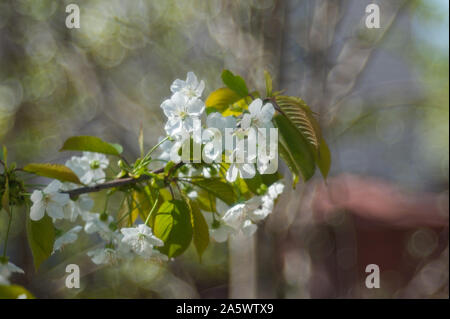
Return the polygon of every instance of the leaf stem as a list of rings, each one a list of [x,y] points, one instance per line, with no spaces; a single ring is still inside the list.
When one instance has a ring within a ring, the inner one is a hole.
[[[153,213],[156,208],[159,201],[159,197],[157,197],[154,204],[145,221],[145,225],[147,225]]]
[[[145,156],[144,158],[148,158],[159,146],[167,140],[169,139],[169,136],[167,136],[159,142],[149,150],[149,151]]]

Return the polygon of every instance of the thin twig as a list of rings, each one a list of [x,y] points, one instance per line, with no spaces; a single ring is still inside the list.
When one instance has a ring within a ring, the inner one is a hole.
[[[151,179],[152,177],[148,175],[142,175],[137,178],[129,177],[112,180],[98,185],[81,187],[76,189],[61,191],[63,193],[69,194],[71,198],[75,198],[79,195],[87,193],[98,192],[102,190],[117,187],[129,185],[139,183]],[[164,168],[162,168],[151,172],[154,174],[158,174],[164,172]],[[171,172],[176,169],[182,166],[184,163],[180,162],[174,166]]]

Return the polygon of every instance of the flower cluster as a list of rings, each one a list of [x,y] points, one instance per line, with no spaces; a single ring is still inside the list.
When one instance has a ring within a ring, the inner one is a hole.
[[[276,182],[269,187],[264,195],[253,197],[245,202],[237,204],[231,207],[227,207],[224,203],[218,200],[216,205],[218,213],[218,218],[206,212],[204,215],[209,224],[210,232],[211,237],[218,242],[222,242],[228,239],[229,235],[234,235],[241,233],[247,236],[253,235],[257,229],[257,223],[263,220],[272,212],[275,202],[279,195],[283,192],[284,186],[281,182]]]
[[[205,109],[205,104],[201,99],[201,95],[205,86],[203,81],[199,82],[194,73],[188,72],[186,82],[178,79],[171,85],[172,96],[160,105],[168,119],[165,128],[167,134],[171,141],[165,141],[161,146],[162,152],[160,156],[161,160],[178,162],[182,160],[178,154],[184,143],[204,144],[203,150],[205,158],[209,162],[221,162],[223,154],[230,164],[226,174],[227,181],[234,183],[239,176],[245,179],[254,177],[256,173],[255,165],[256,155],[246,149],[244,145],[257,145],[264,150],[258,161],[262,165],[258,165],[259,173],[264,174],[267,170],[269,164],[277,155],[275,151],[267,152],[267,142],[258,144],[259,139],[266,141],[266,130],[273,127],[272,120],[275,110],[271,103],[265,103],[259,98],[252,101],[248,107],[248,111],[237,117],[233,116],[224,116],[218,112],[211,113],[207,116],[205,130],[203,136],[194,135],[195,123],[201,123],[201,118]],[[212,140],[223,137],[219,148],[213,147]]]
[[[76,200],[72,200],[68,194],[61,192],[77,188],[75,184],[60,182],[55,180],[42,190],[35,190],[31,196],[32,205],[30,211],[30,219],[36,221],[41,220],[46,213],[56,223],[66,220],[73,223],[81,220],[85,226],[77,225],[65,232],[59,234],[54,243],[53,253],[62,250],[65,245],[75,242],[82,228],[86,234],[96,234],[106,243],[103,247],[92,250],[87,253],[95,264],[113,263],[120,259],[129,259],[137,255],[148,259],[154,255],[163,259],[167,258],[152,247],[163,245],[162,241],[152,235],[151,228],[142,224],[137,227],[117,229],[117,222],[114,217],[110,215],[91,212],[94,202],[88,194],[79,195]],[[75,156],[66,162],[66,166],[72,169],[82,182],[88,185],[94,185],[105,181],[105,169],[109,166],[109,161],[105,155],[96,153],[84,152],[82,157]]]
[[[224,116],[218,112],[211,113],[207,116],[204,134],[200,139],[193,134],[195,121],[200,121],[205,108],[201,96],[205,86],[203,81],[199,82],[194,73],[188,72],[186,81],[175,80],[171,87],[173,95],[162,103],[161,107],[168,119],[165,128],[168,135],[173,141],[166,140],[161,145],[161,154],[159,159],[166,161],[174,158],[173,154],[178,154],[183,143],[190,138],[193,143],[202,143],[204,147],[203,151],[206,157],[211,163],[220,162],[223,155],[232,162],[227,169],[225,177],[228,182],[232,183],[236,181],[239,176],[244,179],[255,177],[256,171],[253,157],[244,148],[246,144],[257,144],[257,140],[261,135],[265,140],[267,129],[273,127],[272,120],[275,110],[271,103],[265,103],[259,98],[252,101],[248,107],[248,111],[238,116]],[[257,227],[256,223],[266,218],[273,209],[274,202],[282,192],[284,185],[279,182],[270,186],[264,196],[256,196],[245,202],[229,207],[218,199],[216,204],[217,214],[204,213],[204,217],[209,223],[210,234],[217,242],[223,242],[231,235],[241,232],[250,236],[256,231]],[[211,167],[216,172],[220,170],[220,165],[213,165],[199,170],[191,166],[185,172],[179,174],[188,177],[199,175],[206,177],[211,177]],[[258,167],[259,173],[264,174],[273,156],[277,156],[276,152],[261,152],[265,154],[258,159],[263,164]],[[222,148],[212,148],[209,142],[218,137],[222,137]],[[239,154],[244,154],[246,161],[234,161]],[[233,143],[224,143],[228,135]],[[197,192],[192,192],[190,196],[195,198]],[[268,147],[265,142],[262,146],[264,150]]]
[[[245,111],[238,116],[224,116],[216,111],[204,116],[205,104],[201,98],[205,85],[204,81],[199,81],[193,72],[189,72],[185,81],[177,79],[171,86],[172,96],[160,105],[168,119],[165,128],[167,135],[157,146],[162,150],[158,159],[168,162],[175,159],[186,140],[201,145],[207,161],[198,164],[186,163],[176,174],[180,188],[190,199],[195,200],[198,195],[196,190],[188,187],[184,181],[199,177],[206,178],[219,177],[236,186],[239,178],[248,179],[258,173],[264,174],[264,169],[273,158],[267,155],[259,159],[264,165],[255,168],[255,159],[243,148],[246,143],[260,143],[259,135],[265,135],[267,129],[272,127],[272,118],[275,112],[274,107],[258,98],[253,100]],[[46,188],[32,191],[31,198],[30,220],[39,221],[46,215],[50,218],[57,229],[53,253],[60,251],[67,245],[75,242],[82,231],[101,240],[101,244],[87,253],[94,264],[111,264],[124,259],[129,260],[135,258],[169,260],[157,249],[164,246],[164,242],[154,235],[152,228],[148,226],[149,217],[144,223],[130,222],[126,227],[120,214],[109,214],[106,205],[103,212],[94,211],[94,201],[88,193],[72,198],[66,193],[80,186],[74,184],[53,180]],[[262,221],[272,212],[274,203],[283,190],[283,183],[276,182],[260,190],[259,195],[246,200],[240,197],[235,204],[229,206],[219,199],[215,199],[213,212],[201,211],[209,227],[210,236],[218,242],[222,242],[235,235],[241,233],[250,236],[256,231],[258,222]],[[104,154],[85,152],[80,156],[74,156],[65,163],[85,186],[93,186],[106,181],[106,170],[109,166],[109,159]],[[0,261],[0,284],[8,284],[10,276],[13,272],[24,273],[21,269],[7,261]],[[204,134],[199,137],[194,135],[197,124],[205,118]],[[222,158],[236,158],[243,155],[247,156],[247,160],[222,164]],[[220,148],[212,147],[210,142],[215,139],[222,141]],[[227,143],[227,138],[231,138],[232,143]],[[69,229],[64,232],[58,228]],[[262,148],[268,148],[265,142]]]

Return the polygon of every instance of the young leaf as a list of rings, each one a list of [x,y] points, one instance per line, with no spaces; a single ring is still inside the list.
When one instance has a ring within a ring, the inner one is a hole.
[[[189,206],[183,200],[171,200],[163,203],[160,207],[154,218],[153,225],[153,231],[155,236],[159,238],[164,242],[164,246],[158,248],[162,253],[166,254],[169,258],[178,256],[187,249],[192,239],[193,232]]]
[[[237,198],[235,194],[231,185],[222,181],[220,178],[210,178],[208,179],[196,179],[190,180],[193,184],[209,192],[229,205],[231,205],[236,202]]]
[[[51,219],[49,216],[45,215],[41,220],[37,221],[32,221],[28,216],[26,225],[28,241],[31,249],[34,261],[35,268],[36,270],[40,267],[41,263],[47,259],[51,255],[53,248],[55,237],[55,233],[53,224]]]
[[[331,165],[331,154],[328,146],[325,140],[322,138],[319,145],[319,149],[317,153],[317,165],[319,168],[323,177],[326,179],[328,175]]]
[[[106,154],[119,156],[123,150],[122,146],[118,144],[114,144],[106,142],[97,137],[91,136],[74,136],[66,140],[60,151],[86,151]]]
[[[283,113],[292,123],[306,139],[317,151],[321,137],[320,128],[318,124],[316,119],[314,118],[313,113],[303,100],[297,97],[285,96],[276,96],[276,102],[283,112]]]
[[[226,86],[237,94],[241,97],[245,97],[248,96],[248,89],[244,80],[242,77],[235,75],[230,71],[228,70],[223,70],[221,77],[223,82]]]
[[[203,189],[198,189],[197,193],[198,195],[195,201],[198,205],[201,210],[211,212],[215,212],[216,210],[216,197],[211,194]]]
[[[272,95],[272,89],[273,91],[272,84],[272,79],[269,73],[270,72],[264,71],[265,80],[266,88],[266,95],[267,97],[271,97]]]
[[[78,184],[82,184],[79,179],[77,175],[69,168],[64,165],[59,164],[41,163],[30,163],[23,168],[23,170],[37,175],[51,178],[59,180],[65,182],[70,182]]]
[[[310,144],[292,123],[284,116],[278,113],[274,118],[274,122],[279,130],[279,134],[282,146],[288,153],[290,156],[292,163],[287,162],[287,164],[295,164],[296,169],[292,173],[296,173],[297,170],[301,172],[304,181],[309,180],[314,175],[315,169],[315,158],[314,151]]]
[[[235,103],[241,99],[241,97],[229,88],[225,87],[226,88],[220,88],[212,92],[208,97],[205,102],[206,109],[213,109],[218,112],[222,112],[226,110],[229,106]]]
[[[193,230],[193,242],[198,254],[201,260],[202,255],[208,246],[209,244],[209,229],[205,219],[197,203],[190,201],[191,213],[191,219]]]

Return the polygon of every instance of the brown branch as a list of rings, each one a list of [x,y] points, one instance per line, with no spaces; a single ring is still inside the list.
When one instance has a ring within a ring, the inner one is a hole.
[[[87,186],[65,191],[60,191],[63,193],[69,194],[72,199],[82,194],[96,192],[106,189],[117,187],[125,186],[127,185],[139,183],[151,179],[152,177],[148,175],[142,175],[137,178],[129,177],[117,179],[100,184],[92,186]],[[173,167],[170,173],[183,165],[185,163],[180,162]],[[164,168],[162,168],[151,172],[157,174],[164,172]]]

